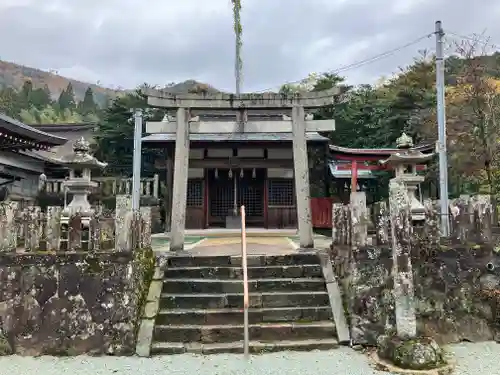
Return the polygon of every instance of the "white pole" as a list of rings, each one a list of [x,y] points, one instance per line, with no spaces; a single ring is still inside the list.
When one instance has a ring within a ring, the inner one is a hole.
[[[132,192],[132,208],[133,212],[139,211],[140,207],[140,197],[141,193],[140,189],[141,169],[141,155],[142,149],[141,145],[142,129],[142,109],[137,109],[134,114],[135,123],[134,132],[133,164]]]
[[[439,165],[440,199],[441,223],[441,235],[445,237],[449,236],[448,197],[448,171],[447,154],[445,100],[444,66],[443,43],[444,30],[443,32],[441,21],[437,21],[435,25],[436,45],[436,78],[437,102],[438,143]]]
[[[244,355],[248,360],[249,354],[249,325],[248,316],[249,302],[248,279],[247,259],[246,236],[246,226],[245,219],[246,215],[245,210],[245,206],[241,206],[240,210],[241,216],[241,236],[242,258],[243,277],[244,305]]]

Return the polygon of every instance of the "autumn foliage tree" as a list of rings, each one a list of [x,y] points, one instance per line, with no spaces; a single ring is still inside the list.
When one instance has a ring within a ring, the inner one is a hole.
[[[486,192],[493,195],[498,194],[498,189],[500,161],[500,146],[499,142],[500,126],[500,80],[496,79],[489,74],[492,68],[486,59],[482,58],[486,53],[483,41],[479,38],[475,38],[471,41],[467,40],[457,45],[457,53],[462,59],[463,64],[456,78],[456,85],[448,88],[447,98],[448,110],[448,132],[450,140],[451,151],[458,162],[453,166],[460,171],[464,178],[472,179],[478,181]]]

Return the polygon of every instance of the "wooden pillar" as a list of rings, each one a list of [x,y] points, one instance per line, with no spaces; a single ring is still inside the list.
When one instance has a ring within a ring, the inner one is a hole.
[[[187,188],[189,163],[189,149],[190,145],[189,136],[189,121],[188,114],[185,108],[179,108],[177,111],[177,123],[175,149],[172,207],[171,219],[170,251],[182,251],[184,248],[186,211]]]
[[[327,144],[325,149],[324,160],[324,170],[325,176],[324,174],[325,182],[324,180],[325,193],[325,197],[331,197],[331,176],[329,162],[330,162],[329,157],[329,144]]]
[[[294,176],[296,196],[298,225],[299,238],[300,248],[314,248],[312,223],[311,218],[310,193],[309,172],[306,133],[304,108],[296,104],[292,110],[293,147]]]
[[[267,173],[267,169],[266,167],[264,174],[265,172],[264,183],[263,199],[264,217],[264,228],[269,230],[268,214],[269,198],[268,194],[269,188],[269,183]]]
[[[211,187],[209,181],[209,175],[210,169],[206,168],[204,170],[204,191],[203,189],[204,197],[204,209],[203,207],[204,218],[203,216],[204,225],[203,229],[207,229],[209,226],[209,214],[210,204],[209,200],[210,194],[210,190],[209,190]]]
[[[355,160],[354,159],[351,163],[351,193],[357,192],[358,168],[357,161]]]

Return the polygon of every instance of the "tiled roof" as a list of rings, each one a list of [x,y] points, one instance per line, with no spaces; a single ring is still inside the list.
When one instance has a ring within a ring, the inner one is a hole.
[[[350,148],[333,145],[329,145],[331,153],[335,154],[336,153],[356,155],[379,155],[388,156],[397,152],[401,152],[401,150],[397,148],[390,148],[368,149]],[[430,151],[435,148],[435,144],[426,144],[422,145],[416,146],[413,148],[422,152]]]
[[[6,132],[14,134],[21,138],[29,139],[30,141],[37,142],[49,146],[55,146],[65,144],[67,141],[67,139],[49,134],[40,130],[36,129],[10,117],[4,114],[5,113],[0,113],[0,128],[5,130]]]

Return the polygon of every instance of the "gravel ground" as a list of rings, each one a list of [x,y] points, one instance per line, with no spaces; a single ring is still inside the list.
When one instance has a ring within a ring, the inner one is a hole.
[[[33,358],[14,356],[0,358],[0,375],[106,375],[114,374],[123,375],[200,375],[205,374],[230,375],[234,374],[243,375],[303,375],[307,374],[322,375],[382,375],[387,373],[373,370],[366,356],[347,348],[342,348],[333,351],[313,352],[285,352],[255,356],[247,363],[241,355],[218,355],[206,356],[184,355],[155,357],[151,359],[132,357],[90,357],[84,356],[69,358],[61,358],[47,357]],[[471,375],[475,374],[500,375],[500,345],[495,343],[453,345],[449,350],[455,353],[458,365],[455,375]]]

